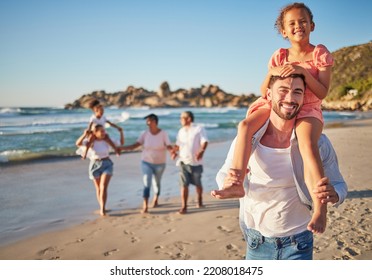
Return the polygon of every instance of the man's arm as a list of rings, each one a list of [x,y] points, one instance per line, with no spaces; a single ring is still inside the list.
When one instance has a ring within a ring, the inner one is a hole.
[[[231,168],[233,159],[234,151],[236,143],[236,138],[235,138],[232,143],[229,150],[227,157],[224,163],[224,164],[219,171],[216,176],[216,179],[219,190],[214,190],[210,193],[213,197],[221,199],[226,197],[221,196],[221,190],[232,187],[235,185],[240,185],[243,183],[244,188],[246,188],[248,183],[248,180],[244,180],[248,177],[247,176],[243,176],[242,178],[235,176],[234,177],[234,172]]]
[[[348,188],[346,183],[341,173],[339,168],[337,156],[335,151],[329,139],[324,135],[322,135],[320,141],[320,154],[322,159],[325,176],[329,179],[329,183],[323,178],[323,184],[320,180],[318,188],[315,191],[318,197],[322,199],[322,203],[333,203],[336,207],[342,203],[343,203],[347,195]]]
[[[179,150],[179,146],[176,144],[175,144],[170,152],[171,156],[171,159],[174,160],[176,159],[178,155],[177,153]]]
[[[197,160],[201,160],[208,145],[208,142],[203,142],[199,151],[197,152],[196,157]]]
[[[236,136],[230,146],[227,156],[223,165],[218,172],[216,176],[216,181],[219,189],[222,190],[224,186],[224,181],[227,175],[232,164],[236,140]]]

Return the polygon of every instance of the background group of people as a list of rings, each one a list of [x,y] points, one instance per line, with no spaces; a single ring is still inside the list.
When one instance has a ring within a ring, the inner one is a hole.
[[[203,207],[202,194],[202,185],[201,178],[203,170],[203,156],[208,144],[208,139],[204,128],[194,123],[194,114],[190,111],[186,111],[181,114],[180,118],[180,122],[182,126],[178,133],[175,145],[172,145],[167,132],[158,127],[159,120],[157,115],[153,114],[149,114],[145,118],[148,129],[142,132],[134,144],[128,145],[124,145],[125,141],[124,136],[123,129],[107,120],[104,114],[104,108],[98,101],[95,100],[89,105],[93,112],[88,127],[75,143],[79,148],[77,153],[81,155],[84,160],[87,156],[90,160],[89,171],[89,177],[93,180],[100,209],[100,215],[106,215],[107,190],[111,178],[113,174],[113,163],[109,157],[110,147],[119,155],[123,151],[129,151],[142,147],[141,160],[141,168],[143,176],[143,205],[141,213],[147,213],[149,206],[150,190],[152,186],[154,190],[154,195],[152,207],[157,207],[159,204],[159,197],[161,190],[161,179],[166,166],[166,152],[169,151],[170,155],[173,160],[178,157],[177,164],[180,169],[180,179],[182,207],[177,213],[184,214],[187,212],[188,190],[190,184],[195,184],[197,192],[198,207]],[[114,142],[105,131],[104,127],[106,123],[118,129],[120,136],[120,142]]]
[[[145,117],[148,130],[142,132],[134,144],[122,147],[122,150],[132,150],[142,146],[141,165],[143,176],[144,189],[143,194],[144,199],[142,213],[148,212],[148,203],[151,185],[153,186],[154,192],[153,207],[157,207],[161,186],[161,178],[165,169],[166,161],[166,151],[169,151],[172,159],[179,157],[177,164],[180,168],[180,179],[182,206],[178,213],[183,214],[187,212],[188,189],[190,184],[194,184],[197,190],[198,202],[199,207],[203,207],[202,198],[202,187],[201,178],[203,170],[202,164],[202,160],[208,141],[205,130],[202,126],[194,124],[194,114],[190,111],[184,111],[179,118],[182,126],[178,133],[175,146],[171,144],[167,132],[158,127],[158,118],[155,114],[151,114]]]

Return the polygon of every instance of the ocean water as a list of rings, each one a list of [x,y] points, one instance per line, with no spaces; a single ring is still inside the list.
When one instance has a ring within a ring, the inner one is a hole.
[[[67,110],[60,108],[41,108],[0,108],[0,163],[4,163],[35,158],[73,156],[76,150],[75,141],[87,126],[92,111],[86,109],[72,110]],[[230,108],[174,108],[152,109],[144,107],[141,108],[105,108],[105,114],[108,119],[122,127],[124,131],[126,144],[134,143],[141,131],[146,129],[144,118],[147,114],[154,113],[159,116],[159,126],[168,132],[171,141],[175,141],[177,132],[180,127],[179,118],[180,113],[186,110],[192,110],[195,116],[195,122],[202,125],[206,128],[210,142],[217,142],[231,139],[235,136],[237,123],[245,116],[246,109]],[[362,114],[350,112],[324,112],[325,122],[329,122],[362,118]],[[120,137],[115,129],[108,127],[107,131],[113,139]]]
[[[70,156],[75,154],[76,147],[74,143],[88,125],[89,118],[93,113],[89,110],[84,109],[78,110],[66,110],[58,108],[0,108],[0,162],[7,162],[17,160],[21,160],[29,158],[51,156]],[[152,109],[145,107],[140,108],[128,108],[124,109],[110,108],[105,108],[105,116],[112,122],[124,128],[126,144],[134,143],[140,133],[147,128],[143,118],[150,113],[156,113],[159,117],[159,126],[168,132],[170,137],[171,141],[175,141],[177,132],[180,127],[179,114],[187,108],[171,109]],[[234,136],[236,124],[244,115],[246,110],[238,109],[197,109],[193,108],[191,110],[195,113],[196,122],[205,126],[212,142],[226,140]],[[107,130],[112,138],[119,137],[117,130],[108,126]]]

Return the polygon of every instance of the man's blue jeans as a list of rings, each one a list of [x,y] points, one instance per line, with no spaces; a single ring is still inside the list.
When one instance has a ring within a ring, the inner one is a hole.
[[[253,229],[245,229],[245,236],[247,244],[247,248],[246,259],[249,260],[312,260],[313,256],[313,234],[309,231],[305,231],[295,235],[286,237],[276,238],[262,236],[259,232]]]
[[[145,198],[149,198],[151,185],[153,186],[155,195],[160,195],[161,179],[162,175],[165,169],[165,163],[163,164],[154,164],[143,161],[142,160],[141,165],[141,166],[143,174],[143,181],[144,185],[143,196]]]

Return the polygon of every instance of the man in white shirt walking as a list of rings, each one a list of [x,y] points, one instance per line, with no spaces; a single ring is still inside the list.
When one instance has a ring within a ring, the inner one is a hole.
[[[192,184],[196,186],[197,198],[198,202],[197,207],[203,207],[202,196],[202,185],[201,178],[203,170],[203,156],[208,144],[207,136],[204,127],[194,124],[194,114],[190,111],[185,111],[180,115],[180,120],[182,127],[179,131],[177,137],[176,144],[174,148],[174,153],[172,158],[175,159],[179,151],[179,157],[177,164],[180,168],[180,178],[181,192],[182,206],[178,213],[185,214],[187,211],[187,203],[189,192],[189,185]]]

